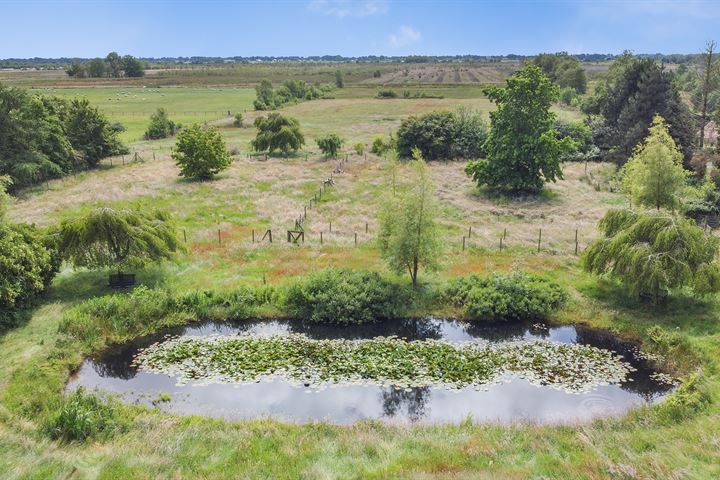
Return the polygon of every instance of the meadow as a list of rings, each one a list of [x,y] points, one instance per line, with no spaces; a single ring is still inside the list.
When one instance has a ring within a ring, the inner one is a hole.
[[[579,323],[605,329],[664,355],[664,368],[695,383],[660,405],[635,409],[625,416],[602,418],[587,423],[554,425],[474,423],[471,419],[456,425],[396,425],[370,420],[343,427],[323,422],[296,424],[264,419],[236,422],[167,415],[154,408],[125,406],[121,413],[131,427],[113,438],[84,444],[51,441],[40,431],[38,420],[59,405],[68,376],[89,352],[86,345],[59,333],[63,314],[83,300],[107,293],[106,272],[63,269],[40,306],[28,312],[18,328],[0,334],[0,477],[12,479],[49,478],[560,478],[594,479],[717,478],[720,474],[719,360],[720,320],[717,298],[694,300],[680,296],[661,311],[638,306],[617,284],[582,273],[575,250],[576,231],[580,250],[598,235],[596,224],[608,209],[628,202],[610,187],[615,165],[603,163],[564,163],[564,177],[536,197],[519,199],[486,195],[465,174],[463,161],[429,164],[441,207],[441,235],[445,250],[438,273],[420,272],[426,286],[468,274],[517,269],[544,274],[570,291],[569,304],[550,319],[556,323]],[[44,184],[21,193],[8,212],[11,219],[46,226],[101,205],[128,207],[143,205],[168,209],[176,216],[187,246],[174,262],[137,272],[140,284],[182,292],[210,289],[223,291],[242,286],[283,285],[307,273],[332,265],[387,272],[376,245],[378,208],[393,189],[385,157],[351,153],[349,146],[395,130],[405,116],[464,105],[489,113],[492,106],[475,85],[432,85],[420,87],[443,92],[443,98],[375,100],[376,87],[359,85],[337,90],[336,98],[306,102],[284,108],[282,113],[297,118],[306,136],[306,149],[289,158],[249,156],[249,141],[255,134],[251,121],[263,112],[250,112],[254,91],[250,88],[193,86],[152,88],[122,85],[83,87],[66,85],[63,79],[50,92],[66,96],[85,96],[128,130],[122,136],[143,161],[129,162],[134,155],[104,160],[101,168]],[[190,183],[180,179],[170,153],[174,140],[141,141],[148,115],[159,107],[167,108],[172,119],[185,123],[202,121],[219,127],[229,148],[234,151],[232,166],[210,182]],[[314,138],[332,131],[344,137],[346,161],[318,203],[307,210],[305,244],[286,243],[284,234],[339,163],[319,154]],[[222,111],[247,109],[244,128],[236,128]],[[558,115],[569,120],[580,118],[577,110],[557,107]],[[410,174],[404,165],[395,180],[401,184]],[[259,239],[267,229],[274,231],[274,243]],[[332,69],[316,76],[325,81]],[[206,71],[203,82],[216,81]],[[217,110],[219,115],[196,113]]]

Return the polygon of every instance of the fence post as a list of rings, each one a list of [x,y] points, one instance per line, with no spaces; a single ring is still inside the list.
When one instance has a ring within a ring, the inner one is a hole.
[[[538,254],[540,252],[541,244],[542,234],[542,230],[540,227],[539,232],[538,241],[537,250]]]
[[[263,274],[263,285],[267,284],[266,283],[266,277],[264,272]]]
[[[221,244],[221,232],[219,228],[218,231],[218,243]]]
[[[575,229],[575,255],[579,254],[578,253],[578,229]]]
[[[466,238],[464,235],[462,238],[462,251],[465,251],[466,242]]]
[[[354,242],[357,247],[357,234],[355,231],[354,236]]]
[[[502,252],[503,246],[503,238],[504,237],[500,236],[500,243],[499,248],[500,246],[500,252]]]
[[[472,233],[472,226],[469,226],[468,233],[468,238],[470,238]]]
[[[322,246],[323,243],[323,233],[321,230],[320,235],[320,242]]]
[[[253,228],[252,231],[252,243],[255,243],[255,233]]]
[[[331,234],[332,230],[332,223],[330,220],[329,225],[329,231]]]
[[[507,235],[507,231],[506,227],[504,227],[503,238],[504,239],[506,239]]]
[[[153,149],[153,161],[155,161],[156,157],[155,156],[155,152]]]
[[[269,240],[272,245],[273,240],[272,239],[272,231],[270,230],[268,230],[269,236]]]
[[[186,231],[184,228],[183,231],[184,242],[187,243],[187,240]]]
[[[366,221],[365,226],[365,233],[368,233],[368,224]]]

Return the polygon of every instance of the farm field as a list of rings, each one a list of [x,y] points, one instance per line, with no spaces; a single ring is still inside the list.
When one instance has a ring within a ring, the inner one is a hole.
[[[601,234],[596,225],[610,208],[630,206],[627,197],[616,190],[616,164],[598,161],[562,162],[562,178],[547,185],[539,195],[512,197],[481,190],[465,172],[467,161],[428,161],[428,173],[435,186],[442,253],[437,271],[423,271],[412,316],[452,316],[456,311],[433,304],[432,290],[462,276],[522,270],[554,281],[568,292],[567,304],[547,318],[550,325],[597,328],[647,349],[671,376],[690,380],[660,404],[635,407],[625,414],[546,424],[525,420],[506,423],[466,420],[453,424],[403,424],[370,419],[343,426],[326,421],[286,422],[270,418],[229,421],[195,415],[183,416],[163,412],[164,397],[117,407],[124,427],[111,435],[78,443],[50,439],[43,420],[61,410],[68,380],[97,348],[129,340],[123,318],[89,319],[84,327],[119,333],[79,340],[68,333],[66,315],[79,305],[104,295],[131,296],[107,287],[108,270],[74,269],[65,264],[37,306],[23,312],[15,327],[0,333],[0,479],[233,478],[431,478],[708,479],[720,477],[720,357],[720,302],[716,295],[693,299],[683,291],[658,310],[637,303],[620,284],[582,272],[580,253]],[[174,216],[183,248],[172,261],[137,269],[138,290],[153,295],[191,295],[209,291],[219,295],[244,288],[279,290],[329,266],[376,271],[395,282],[408,284],[407,276],[389,272],[378,245],[379,213],[385,200],[415,179],[411,165],[401,161],[394,176],[386,156],[368,153],[373,137],[395,133],[406,117],[466,106],[487,117],[496,106],[481,93],[483,83],[501,83],[517,64],[500,65],[414,66],[405,74],[399,65],[380,65],[380,78],[366,65],[346,65],[348,86],[334,91],[334,98],[301,102],[278,111],[299,121],[306,146],[290,155],[252,155],[250,143],[257,133],[252,121],[268,112],[253,112],[254,82],[261,78],[332,82],[335,66],[319,65],[260,65],[151,72],[142,80],[92,82],[92,86],[34,71],[11,78],[11,83],[33,86],[33,91],[71,98],[84,97],[127,130],[121,134],[131,153],[103,159],[99,167],[16,192],[6,216],[11,220],[48,228],[102,206],[132,210],[148,207],[166,210]],[[151,113],[160,107],[185,126],[195,122],[216,126],[233,158],[230,166],[210,181],[182,180],[170,153],[177,139],[142,140]],[[142,336],[189,321],[183,314],[161,316],[151,307],[138,312],[133,335]],[[331,131],[346,140],[337,159],[324,158],[315,140]],[[379,88],[435,94],[444,98],[375,99]],[[304,242],[287,242],[286,233],[304,213]],[[551,109],[563,120],[581,120],[579,109],[555,105]],[[260,308],[259,321],[277,319],[282,313],[273,305]],[[243,128],[235,127],[227,112],[243,112]],[[367,153],[358,154],[350,147],[361,141]],[[0,71],[0,82],[13,76]],[[322,188],[320,200],[309,203]]]

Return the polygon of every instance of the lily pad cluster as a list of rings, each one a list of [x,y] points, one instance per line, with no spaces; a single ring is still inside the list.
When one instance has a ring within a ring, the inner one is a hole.
[[[523,378],[535,385],[546,386],[572,393],[581,393],[601,385],[624,382],[633,368],[612,352],[587,345],[568,344],[539,340],[500,343],[453,343],[435,340],[408,341],[394,336],[360,340],[327,339],[317,341],[300,334],[269,336],[243,336],[181,337],[154,344],[138,354],[134,363],[143,371],[166,374],[178,378],[178,383],[248,383],[281,378],[309,387],[320,387],[336,384],[363,384],[401,388],[424,387],[443,387],[451,389],[471,388],[482,389],[511,377]]]

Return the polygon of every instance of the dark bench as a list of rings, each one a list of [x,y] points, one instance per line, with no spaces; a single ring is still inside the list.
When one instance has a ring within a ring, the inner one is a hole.
[[[135,285],[135,274],[129,274],[120,273],[116,274],[109,274],[109,282],[108,286],[112,288],[126,288],[131,287]]]

